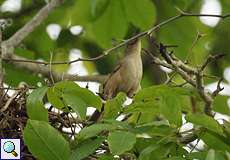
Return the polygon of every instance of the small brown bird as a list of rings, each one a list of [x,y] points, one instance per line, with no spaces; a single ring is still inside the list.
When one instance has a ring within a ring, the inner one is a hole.
[[[139,39],[135,39],[127,44],[127,46],[125,50],[125,57],[120,60],[119,64],[115,67],[114,71],[110,74],[103,85],[103,89],[102,98],[106,100],[112,98],[116,96],[118,92],[122,92],[126,93],[128,97],[133,97],[134,94],[141,88],[140,86],[140,82],[142,78],[143,70],[142,70],[141,49],[141,40]]]
[[[140,86],[140,82],[142,78],[143,71],[142,70],[141,49],[141,40],[139,39],[135,39],[127,44],[127,46],[125,50],[125,57],[121,59],[119,63],[115,68],[113,72],[109,74],[108,78],[105,81],[103,85],[103,89],[102,94],[100,94],[103,99],[106,100],[110,99],[114,97],[120,92],[124,92],[127,96],[131,98],[141,87]],[[99,120],[101,116],[101,114],[97,109],[92,115],[89,120],[95,122]],[[104,107],[104,105],[101,110],[103,113]]]

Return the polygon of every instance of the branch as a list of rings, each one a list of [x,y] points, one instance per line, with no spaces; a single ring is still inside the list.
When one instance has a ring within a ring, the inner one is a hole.
[[[226,55],[222,54],[218,54],[216,55],[212,56],[214,55],[209,55],[205,62],[204,63],[201,67],[202,72],[206,67],[207,65],[213,61],[215,61],[219,59],[224,57]]]
[[[223,81],[223,78],[220,78],[217,84],[217,88],[216,89],[212,94],[212,98],[215,98],[219,93],[220,92],[225,88],[220,86],[222,81]]]
[[[221,15],[201,14],[193,14],[182,12],[181,13],[162,22],[149,29],[134,36],[128,39],[113,47],[106,50],[101,54],[100,55],[93,58],[79,58],[73,61],[67,62],[53,62],[52,64],[56,65],[59,64],[69,64],[74,63],[80,61],[95,61],[105,57],[115,50],[119,48],[124,46],[131,41],[144,36],[148,34],[150,34],[157,29],[167,24],[183,17],[199,17],[203,16],[214,17],[219,17],[223,19],[230,17],[230,13],[225,15]],[[40,11],[34,18],[7,41],[4,43],[10,44],[10,40],[12,44],[12,42],[16,42],[10,47],[14,47],[19,44],[31,31],[29,30],[30,32],[28,32],[27,28],[28,24],[33,24],[33,21],[32,20],[34,19],[35,23],[37,18],[39,19],[39,24],[37,24],[38,26],[41,22],[41,21],[45,19],[46,18],[40,19],[38,18],[41,17],[37,15],[44,14],[47,18],[48,13],[55,7],[59,5],[61,0],[52,0],[54,1],[50,2],[50,10],[46,10],[49,9],[49,4]],[[49,62],[39,62],[30,60],[26,61],[19,61],[16,59],[11,59],[11,61],[25,62],[28,63],[37,63],[49,65]],[[28,33],[23,34],[21,33],[26,32]],[[33,29],[37,26],[35,26],[31,29]],[[20,38],[19,41],[16,39]],[[20,35],[22,34],[23,36],[21,37]]]
[[[3,42],[6,47],[13,48],[15,47],[22,42],[23,39],[27,36],[38,26],[42,23],[44,19],[48,17],[49,13],[55,8],[61,4],[63,0],[53,0],[50,2],[39,11],[32,19],[19,30],[12,36],[7,40]]]
[[[224,89],[219,86],[222,80],[222,79],[219,80],[216,91],[211,95],[204,90],[203,77],[204,79],[203,71],[206,66],[212,61],[217,60],[222,57],[223,57],[223,54],[219,54],[214,56],[209,56],[204,63],[201,68],[194,68],[190,66],[189,66],[176,57],[172,52],[168,53],[166,45],[160,44],[158,48],[161,55],[164,59],[167,62],[165,62],[152,54],[145,50],[144,51],[152,58],[154,63],[161,65],[162,65],[173,70],[181,76],[186,82],[190,84],[195,88],[196,88],[199,94],[205,103],[205,107],[204,111],[207,115],[212,116],[213,116],[211,107],[213,102],[213,98],[222,90]]]
[[[98,75],[80,76],[68,74],[60,74],[56,72],[52,71],[52,74],[55,81],[60,81],[64,79],[66,79],[74,81],[81,81],[96,82],[103,83],[107,76],[105,75]],[[17,67],[22,68],[32,72],[33,73],[37,74],[39,73],[46,77],[50,77],[50,68],[44,65],[35,63],[29,64],[25,63],[11,62]],[[13,54],[13,55],[10,56],[14,59],[23,60],[21,61],[26,61],[27,59]]]

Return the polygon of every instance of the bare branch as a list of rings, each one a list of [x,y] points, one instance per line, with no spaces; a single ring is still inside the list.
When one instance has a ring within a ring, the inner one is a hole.
[[[222,54],[218,54],[216,55],[212,56],[214,55],[209,55],[205,62],[204,63],[201,67],[202,72],[206,67],[207,65],[213,61],[215,61],[219,59],[224,57],[226,55]]]
[[[108,76],[104,75],[96,75],[82,76],[67,74],[62,75],[62,74],[57,73],[53,71],[52,70],[52,74],[55,81],[61,81],[62,79],[66,79],[76,81],[96,82],[103,83],[105,79]],[[30,63],[32,64],[23,63],[13,62],[11,63],[20,68],[21,68],[25,69],[32,72],[32,73],[39,74],[39,73],[46,77],[50,77],[50,68],[47,66],[35,63]],[[13,54],[13,55],[10,56],[14,59],[22,60],[27,60],[27,59]]]
[[[223,81],[223,78],[220,78],[217,84],[217,86],[216,90],[212,93],[212,97],[215,98],[219,93],[220,92],[225,88],[220,86],[222,81]]]
[[[48,4],[41,9],[32,19],[19,30],[12,36],[8,39],[9,40],[4,41],[4,45],[11,48],[11,47],[15,47],[22,42],[23,39],[27,36],[38,26],[42,23],[44,19],[48,17],[49,13],[55,8],[61,4],[63,0],[51,0]]]

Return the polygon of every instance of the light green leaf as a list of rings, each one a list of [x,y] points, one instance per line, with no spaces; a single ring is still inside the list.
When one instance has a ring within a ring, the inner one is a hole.
[[[109,147],[110,149],[112,154],[115,155],[119,155],[127,151],[128,151],[133,148],[133,147],[136,142],[136,138],[135,134],[129,132],[121,131],[117,131],[109,133],[108,140]]]
[[[107,101],[106,100],[105,109],[103,114],[103,118],[106,119],[111,119],[116,118],[118,114],[121,110],[122,109],[122,105],[126,99],[126,97],[125,93],[118,93],[118,95],[114,98]]]
[[[127,19],[134,25],[138,27],[142,30],[145,30],[153,26],[156,20],[156,10],[154,5],[152,1],[148,0],[132,0],[131,4],[129,0],[123,0],[124,7]]]
[[[47,92],[47,96],[49,103],[50,103],[56,108],[61,109],[65,108],[65,106],[62,100],[61,99],[60,94],[58,94],[59,92],[53,87],[52,87],[48,89]]]
[[[208,153],[205,160],[215,160],[215,150],[211,149],[208,151]]]
[[[70,148],[68,143],[61,134],[46,122],[39,121],[33,120],[28,120],[25,128],[23,132],[24,141],[27,146],[29,150],[36,158],[44,160],[68,160],[70,155]]]
[[[94,140],[88,139],[84,141],[83,141],[79,144],[78,144],[72,153],[70,160],[80,160],[85,158],[89,155],[95,152],[95,151],[101,144],[104,140],[104,138],[98,138]]]
[[[48,88],[47,87],[43,87],[41,88],[40,88],[33,90],[33,92],[28,96],[26,104],[27,113],[30,119],[43,121],[47,121],[48,123],[48,112],[46,108],[44,106],[43,102],[43,98],[46,93]]]
[[[188,122],[192,122],[193,123],[204,127],[212,131],[221,135],[222,135],[223,131],[220,125],[217,121],[210,117],[204,114],[200,114],[199,113],[195,114],[187,114],[185,118]]]
[[[213,110],[220,113],[225,114],[230,116],[230,108],[228,106],[227,101],[229,97],[228,96],[224,96],[218,95],[215,99],[213,103]]]
[[[170,124],[173,124],[177,126],[181,126],[182,124],[182,116],[180,103],[179,103],[180,101],[177,96],[176,97],[173,93],[172,95],[163,96],[163,101],[161,105],[160,106],[160,113],[162,113],[167,120],[168,120]]]
[[[65,103],[66,104],[70,105],[73,110],[79,115],[81,119],[85,119],[86,115],[87,108],[87,104],[79,97],[75,96],[78,95],[73,92],[69,92],[71,93],[67,93],[63,94],[63,99]]]
[[[107,131],[116,129],[116,125],[108,124],[94,124],[88,127],[83,128],[79,133],[77,136],[78,139],[85,139],[96,136],[98,134],[103,131]]]
[[[99,96],[97,96],[93,93],[87,89],[86,88],[82,88],[75,83],[71,81],[64,81],[57,83],[53,86],[60,92],[58,93],[62,95],[67,94],[71,94],[71,95],[79,98],[83,101],[89,106],[91,106],[97,108],[99,111],[101,108],[102,104],[101,100]]]
[[[91,0],[91,12],[94,20],[95,19],[96,19],[102,15],[105,11],[108,6],[109,2],[109,0]]]

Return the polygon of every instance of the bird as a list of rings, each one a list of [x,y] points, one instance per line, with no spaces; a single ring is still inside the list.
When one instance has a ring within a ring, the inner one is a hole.
[[[106,101],[111,99],[115,97],[119,92],[123,92],[130,98],[132,98],[141,88],[140,82],[141,82],[142,77],[143,73],[143,69],[141,55],[141,40],[138,38],[128,42],[125,51],[125,56],[120,60],[118,64],[105,80],[102,86],[102,93],[99,93],[102,99]],[[99,120],[104,109],[104,105],[103,105],[100,112],[97,110],[93,113],[89,120],[95,122]]]
[[[141,89],[141,87],[140,83],[142,78],[143,72],[142,62],[141,55],[141,40],[137,38],[128,42],[125,51],[125,56],[120,60],[118,64],[115,68],[109,75],[107,79],[105,81],[103,85],[103,90],[102,97],[105,101],[106,100],[113,98],[120,92],[125,92],[128,97],[132,98],[135,94],[137,91]]]

